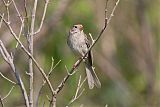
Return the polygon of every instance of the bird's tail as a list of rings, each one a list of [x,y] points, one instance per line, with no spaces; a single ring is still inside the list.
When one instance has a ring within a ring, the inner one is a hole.
[[[98,88],[102,87],[101,86],[101,84],[93,68],[90,64],[85,63],[85,66],[87,77],[89,88],[89,89],[93,89],[94,85]]]

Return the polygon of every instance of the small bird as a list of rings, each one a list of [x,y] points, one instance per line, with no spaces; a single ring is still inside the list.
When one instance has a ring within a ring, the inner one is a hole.
[[[83,25],[79,24],[74,25],[70,30],[69,33],[67,40],[67,43],[68,45],[75,54],[81,57],[85,55],[88,50],[90,46],[90,42],[86,35],[83,31]],[[85,68],[87,76],[88,83],[89,87],[89,89],[93,89],[94,85],[98,88],[102,87],[101,86],[101,84],[94,70],[93,65],[92,56],[91,51],[89,51],[86,57],[84,62],[85,64]]]

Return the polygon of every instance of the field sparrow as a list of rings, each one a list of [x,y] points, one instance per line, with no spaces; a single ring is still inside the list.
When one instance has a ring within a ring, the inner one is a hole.
[[[67,41],[68,46],[69,46],[74,53],[81,57],[87,52],[90,46],[89,40],[87,39],[86,35],[83,31],[83,26],[80,24],[76,24],[78,25],[75,25],[70,29]],[[90,50],[88,54],[86,57],[85,62],[84,60],[85,64],[85,67],[87,76],[88,84],[90,89],[93,89],[94,85],[99,88],[101,87],[101,84],[93,68],[92,55]]]

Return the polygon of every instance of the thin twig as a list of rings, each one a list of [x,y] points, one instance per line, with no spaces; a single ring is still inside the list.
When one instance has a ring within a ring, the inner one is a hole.
[[[105,31],[109,24],[116,9],[116,8],[118,5],[120,1],[121,0],[117,0],[115,5],[108,19],[107,14],[107,6],[108,0],[106,1],[105,14],[104,26],[97,37],[94,42],[90,47],[86,53],[82,58],[77,61],[76,62],[70,71],[70,74],[72,74],[74,71],[80,64],[85,58],[88,53],[93,47],[95,45],[102,35],[104,31]],[[66,82],[70,76],[69,74],[67,74],[58,86],[54,95],[55,96],[62,90]]]
[[[16,85],[16,82],[13,81],[6,77],[0,72],[0,75],[6,80],[15,85]]]
[[[26,0],[24,0],[24,7],[25,13],[25,17],[28,18],[27,5]]]
[[[24,19],[22,19],[21,24],[20,30],[18,36],[19,40],[20,39],[22,32],[22,31],[24,27]],[[17,41],[16,48],[17,48],[19,44]]]
[[[8,93],[2,98],[0,95],[0,102],[2,106],[3,107],[4,107],[3,100],[5,100],[11,93],[15,86],[12,86]]]
[[[24,46],[15,33],[12,28],[7,21],[3,18],[1,14],[0,15],[0,16],[5,24],[8,28],[10,32],[15,39],[19,44],[21,48],[33,61],[36,66],[39,70],[43,77],[46,81],[50,89],[52,94],[56,93],[55,92],[51,84],[44,71],[40,66],[33,56],[32,56]]]
[[[3,20],[2,19],[4,18],[1,18],[0,23],[0,28],[1,28]],[[4,17],[4,14],[2,14],[2,17]]]
[[[12,0],[14,6],[20,20],[21,21],[21,25],[18,37],[20,39],[21,34],[24,26],[24,18],[23,20],[21,13],[20,15],[19,9],[18,9],[16,4],[14,0]],[[18,43],[17,41],[16,48],[18,47]]]
[[[34,34],[36,34],[40,32],[43,25],[46,13],[49,1],[50,0],[45,0],[45,4],[42,17],[40,25],[38,29]]]
[[[86,81],[87,77],[85,77],[85,78],[81,83],[81,75],[80,75],[77,87],[75,95],[73,97],[66,107],[68,107],[70,105],[82,95],[85,90],[84,88],[81,92],[79,92],[81,88],[85,81]]]
[[[4,60],[7,62],[14,73],[17,80],[19,86],[20,86],[23,97],[26,105],[26,107],[29,107],[29,102],[28,98],[27,93],[22,80],[18,72],[17,71],[15,66],[13,62],[13,56],[9,54],[2,41],[0,39],[0,51]]]
[[[0,96],[0,102],[2,107],[4,107],[3,101],[1,95]]]
[[[6,57],[7,55],[3,52],[5,52],[4,47],[3,49],[2,45],[0,45],[0,52],[4,60],[8,63],[9,62],[7,58]],[[1,41],[0,40],[0,42],[1,42]]]
[[[18,9],[16,4],[14,0],[12,0],[13,3],[16,11],[21,22],[22,24],[23,20],[21,16],[23,15],[20,14],[19,9]]]
[[[26,25],[26,29],[24,29],[25,31],[25,36],[28,37],[29,33],[29,19],[27,9],[27,2],[28,1],[24,0],[24,5],[23,3],[25,12]]]
[[[47,76],[48,76],[48,79],[54,69],[59,65],[59,63],[61,62],[61,60],[58,61],[56,64],[54,65],[54,59],[52,58],[52,64],[51,64],[51,67],[50,70]],[[53,65],[54,65],[54,66]]]
[[[10,18],[9,7],[12,2],[8,0],[6,4],[5,0],[2,0],[7,12],[7,20],[9,24],[10,22]]]
[[[11,93],[15,86],[12,86],[8,93],[2,98],[2,100],[6,99]]]
[[[76,73],[76,70],[73,71],[75,72],[70,73],[66,65],[65,64],[65,68],[67,72],[67,74],[71,76],[72,75]]]
[[[91,44],[95,43],[94,42],[94,40],[91,33],[89,33],[89,35],[91,39]]]
[[[49,72],[50,74],[53,70],[54,62],[54,58],[52,56],[51,61],[51,66],[48,74],[49,76]]]
[[[61,61],[60,59],[54,66],[54,60],[52,56],[52,60],[50,70],[47,76],[48,80],[49,79],[52,72],[59,64]],[[43,88],[46,83],[46,81],[43,81],[43,83],[39,89],[40,89],[37,96],[37,100],[36,103],[37,107],[38,107],[38,103],[39,97]]]

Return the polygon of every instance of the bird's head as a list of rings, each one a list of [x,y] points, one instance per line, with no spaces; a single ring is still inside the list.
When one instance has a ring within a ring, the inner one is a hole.
[[[77,24],[75,25],[70,29],[70,33],[75,34],[73,33],[83,32],[83,25],[81,24]]]

